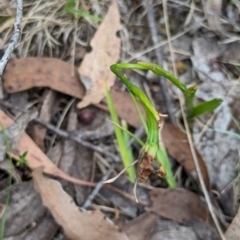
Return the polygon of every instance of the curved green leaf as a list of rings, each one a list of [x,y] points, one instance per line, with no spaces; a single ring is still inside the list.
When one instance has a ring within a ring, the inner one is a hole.
[[[214,111],[222,102],[222,100],[220,99],[211,99],[213,100],[203,102],[198,105],[193,108],[191,113],[188,117],[188,119],[192,119],[201,115]]]

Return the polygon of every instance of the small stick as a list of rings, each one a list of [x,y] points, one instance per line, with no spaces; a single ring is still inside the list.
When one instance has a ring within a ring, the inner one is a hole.
[[[72,132],[68,132],[60,129],[51,124],[48,123],[39,118],[35,118],[32,120],[39,124],[51,131],[57,134],[58,136],[73,140],[74,141],[81,144],[86,147],[87,147],[112,158],[113,160],[117,162],[118,160],[118,158],[113,154],[103,148],[96,146],[88,142],[83,140]],[[17,106],[13,106],[13,105],[0,99],[0,105],[6,108],[12,108],[16,109],[25,113],[28,112],[28,111]]]
[[[111,153],[107,151],[104,148],[96,146],[86,141],[84,141],[80,138],[72,133],[62,130],[58,128],[53,125],[43,121],[41,119],[37,118],[36,118],[32,120],[34,121],[41,125],[45,127],[49,130],[53,132],[62,137],[67,138],[73,140],[82,145],[89,148],[106,155],[114,159],[114,161],[117,161],[117,159],[114,154]]]
[[[21,34],[21,30],[20,25],[22,18],[23,3],[22,0],[16,0],[16,18],[14,24],[14,32],[10,40],[9,44],[2,57],[0,61],[0,99],[3,99],[2,79],[2,75],[6,65],[15,47],[15,46],[19,39]]]
[[[103,187],[104,183],[113,171],[114,169],[114,165],[112,165],[109,169],[107,173],[102,177],[101,181],[98,182],[96,186],[92,192],[88,197],[84,203],[82,207],[84,209],[88,208],[91,204],[93,200],[99,192],[102,187]]]

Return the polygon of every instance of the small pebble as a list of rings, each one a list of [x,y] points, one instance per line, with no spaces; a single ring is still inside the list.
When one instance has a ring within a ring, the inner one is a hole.
[[[84,109],[80,111],[78,115],[78,119],[80,123],[87,125],[91,124],[95,117],[95,112],[92,110],[88,109]]]

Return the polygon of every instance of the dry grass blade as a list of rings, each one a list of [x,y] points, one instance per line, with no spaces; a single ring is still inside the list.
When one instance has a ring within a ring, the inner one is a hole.
[[[104,184],[108,183],[112,183],[113,182],[121,176],[126,170],[135,165],[138,161],[139,160],[137,160],[132,163],[128,165],[130,166],[125,167],[121,172],[114,177],[103,182]]]
[[[23,1],[23,8],[24,14],[21,25],[22,27],[22,31],[21,42],[17,46],[17,53],[19,57],[34,56],[53,56],[61,58],[65,58],[72,54],[69,51],[69,46],[72,46],[72,41],[76,33],[77,37],[77,47],[87,46],[89,41],[97,27],[97,22],[81,17],[77,21],[74,16],[74,15],[67,12],[64,8],[69,0],[56,0],[48,1],[36,0],[34,1]],[[10,38],[12,31],[13,18],[14,12],[12,4],[14,1],[2,0],[0,4],[1,20],[2,25],[0,29],[4,37],[3,42],[3,46],[5,47]],[[86,12],[91,11],[93,15],[97,15],[101,17],[105,14],[109,1],[105,1],[103,5],[95,1],[78,1],[79,5],[78,8]]]

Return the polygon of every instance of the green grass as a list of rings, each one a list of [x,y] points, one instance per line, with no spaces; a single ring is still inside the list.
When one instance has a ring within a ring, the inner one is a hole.
[[[160,163],[166,172],[166,179],[170,187],[175,188],[176,186],[176,182],[173,175],[168,158],[167,154],[160,140],[159,127],[161,120],[160,114],[158,113],[150,100],[141,89],[131,83],[124,74],[119,71],[121,69],[146,69],[140,65],[136,64],[128,64],[123,63],[119,64],[115,64],[110,67],[113,73],[117,75],[122,81],[126,86],[133,98],[137,100],[141,104],[145,111],[146,117],[146,123],[139,109],[137,109],[139,115],[142,122],[146,129],[147,134],[147,138],[140,152],[138,161],[147,161],[148,163],[148,158],[155,160],[155,163]],[[134,106],[137,106],[136,102]]]
[[[82,10],[76,9],[75,10],[74,6],[76,2],[76,0],[69,0],[66,4],[64,8],[64,10],[68,13],[79,16],[80,17],[86,18],[87,20],[87,18],[93,20],[97,22],[102,22],[103,20],[103,19],[97,16],[90,14],[87,12]]]
[[[114,124],[114,128],[115,134],[117,140],[118,150],[125,168],[126,167],[128,166],[134,161],[133,156],[131,149],[132,148],[127,148],[127,145],[129,141],[129,137],[127,133],[126,134],[127,129],[127,125],[125,123],[121,126],[118,116],[115,108],[109,91],[106,86],[104,86],[105,89],[105,93],[111,118]],[[131,182],[135,182],[136,174],[134,166],[133,166],[127,169],[127,173]],[[122,127],[120,128],[118,126]]]
[[[4,235],[5,226],[7,217],[7,213],[9,205],[11,193],[12,179],[13,163],[12,159],[11,154],[9,154],[8,159],[10,163],[10,172],[8,178],[7,184],[8,184],[7,194],[5,202],[5,210],[3,215],[1,219],[0,226],[0,239],[3,239]],[[2,124],[1,122],[0,125],[3,135],[5,145],[8,153],[12,152],[11,151],[11,149],[8,137],[6,133],[5,129]]]
[[[194,104],[194,100],[195,94],[197,90],[197,86],[188,87],[184,84],[177,78],[169,72],[162,68],[156,64],[152,63],[140,62],[135,63],[137,64],[127,63],[121,63],[115,64],[110,67],[111,71],[124,83],[132,96],[141,104],[145,111],[146,115],[146,123],[144,123],[143,117],[136,103],[135,104],[139,115],[147,134],[147,138],[142,148],[139,161],[145,160],[140,158],[146,155],[145,154],[149,157],[160,162],[162,166],[166,173],[166,179],[170,187],[176,187],[176,183],[174,178],[168,158],[167,153],[162,143],[160,131],[161,127],[161,118],[159,113],[158,113],[148,97],[147,97],[143,91],[133,84],[130,81],[120,70],[128,69],[149,70],[155,74],[164,77],[171,82],[182,92],[185,99],[186,113],[189,121],[190,120],[199,116],[213,111],[221,104],[222,100],[220,99],[213,99],[209,101],[204,101],[197,105]]]

